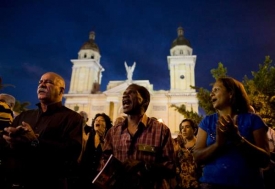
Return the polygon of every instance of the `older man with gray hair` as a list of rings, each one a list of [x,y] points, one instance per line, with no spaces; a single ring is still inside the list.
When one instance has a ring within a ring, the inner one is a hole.
[[[15,97],[9,94],[1,93],[0,96],[0,101],[6,102],[9,106],[12,110],[13,109],[15,104],[16,99],[15,98]]]

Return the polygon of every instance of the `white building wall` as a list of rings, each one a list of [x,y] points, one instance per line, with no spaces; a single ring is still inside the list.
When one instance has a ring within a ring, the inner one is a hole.
[[[122,114],[122,94],[130,83],[136,83],[147,88],[151,94],[151,100],[146,114],[150,117],[155,117],[162,120],[170,129],[172,133],[177,133],[179,130],[178,125],[185,118],[171,107],[172,103],[180,107],[183,103],[189,111],[192,107],[194,112],[198,112],[198,102],[195,90],[190,88],[190,85],[195,86],[195,72],[196,56],[192,55],[193,49],[187,46],[176,46],[170,50],[170,56],[167,56],[168,68],[170,71],[170,83],[170,91],[153,91],[153,84],[150,84],[149,80],[139,80],[127,81],[126,77],[124,81],[109,81],[106,91],[91,94],[93,83],[96,82],[101,83],[103,68],[100,64],[100,59],[101,55],[97,52],[92,50],[81,50],[78,54],[78,59],[71,61],[73,65],[69,93],[64,95],[65,99],[65,106],[73,110],[76,106],[79,107],[78,112],[83,111],[87,112],[89,119],[88,124],[91,124],[92,120],[97,113],[106,113],[113,121]],[[86,57],[93,57],[93,59],[87,59]],[[181,79],[181,75],[185,75],[183,79]],[[123,62],[121,68],[124,69]]]

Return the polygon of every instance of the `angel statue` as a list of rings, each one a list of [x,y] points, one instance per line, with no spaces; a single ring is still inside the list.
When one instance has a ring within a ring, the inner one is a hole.
[[[126,62],[125,61],[125,66],[127,74],[127,80],[130,81],[132,80],[133,72],[135,68],[136,64],[134,61],[134,64],[132,66],[128,66]]]

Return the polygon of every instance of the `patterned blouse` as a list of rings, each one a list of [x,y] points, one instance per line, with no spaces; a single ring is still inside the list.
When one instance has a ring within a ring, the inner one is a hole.
[[[178,144],[178,148],[175,150],[176,166],[176,188],[179,189],[194,189],[199,188],[199,184],[198,180],[199,170],[197,165],[192,154],[194,146],[193,146],[189,148],[181,147]]]

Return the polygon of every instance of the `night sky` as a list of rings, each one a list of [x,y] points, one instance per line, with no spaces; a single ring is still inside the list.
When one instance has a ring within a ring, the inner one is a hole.
[[[184,37],[190,41],[193,51],[193,55],[197,56],[195,71],[195,78],[196,86],[210,89],[209,84],[214,81],[209,70],[217,67],[221,61],[228,70],[229,75],[241,81],[246,74],[251,79],[251,71],[257,71],[260,65],[264,62],[265,56],[270,55],[271,59],[275,60],[275,5],[274,0],[228,0],[212,1],[156,0],[70,0],[0,0],[0,74],[4,84],[11,84],[16,87],[6,87],[0,92],[12,94],[21,102],[29,101],[32,105],[27,108],[34,108],[38,101],[36,93],[38,82],[42,74],[49,71],[57,72],[66,79],[66,91],[68,93],[72,68],[71,59],[76,59],[81,46],[88,40],[90,31],[94,31],[96,35],[95,40],[100,50],[101,58],[100,62],[104,69],[101,87],[101,91],[105,91],[109,80],[127,80],[124,64],[125,60],[128,65],[136,64],[132,80],[149,80],[154,86],[154,90],[169,90],[170,86],[167,58],[170,54],[170,48],[173,40],[177,38],[177,28],[181,25],[184,29]]]

